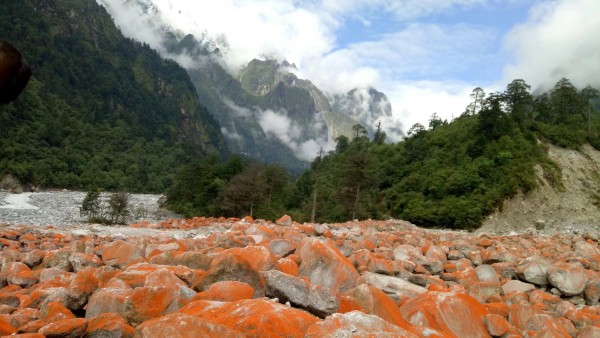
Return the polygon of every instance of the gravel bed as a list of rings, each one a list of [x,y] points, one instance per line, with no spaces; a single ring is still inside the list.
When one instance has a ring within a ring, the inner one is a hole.
[[[16,194],[0,191],[0,223],[16,225],[18,224],[42,226],[52,225],[57,227],[86,224],[86,219],[80,215],[79,209],[86,194],[85,192],[65,191],[52,191]],[[177,214],[159,208],[158,201],[161,195],[143,194],[131,194],[129,199],[131,214],[127,223],[135,223],[145,219],[151,222],[157,222],[171,218],[180,218]],[[109,194],[103,193],[103,199],[107,199]]]

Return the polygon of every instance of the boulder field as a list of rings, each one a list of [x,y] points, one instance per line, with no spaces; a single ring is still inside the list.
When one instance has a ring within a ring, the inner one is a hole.
[[[114,235],[106,236],[79,229],[0,225],[0,336],[23,337],[376,337],[600,337],[600,250],[597,234],[559,234],[548,236],[525,234],[502,236],[422,229],[403,221],[365,221],[340,224],[298,224],[286,216],[274,223],[247,217],[243,219],[201,218],[129,225],[128,229],[137,229],[136,235],[123,235],[116,226]]]

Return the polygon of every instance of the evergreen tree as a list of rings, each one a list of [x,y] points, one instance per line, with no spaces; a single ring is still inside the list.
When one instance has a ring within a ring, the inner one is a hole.
[[[373,139],[373,143],[376,144],[380,145],[385,143],[386,135],[386,133],[382,130],[381,125],[381,121],[379,121],[376,128]]]

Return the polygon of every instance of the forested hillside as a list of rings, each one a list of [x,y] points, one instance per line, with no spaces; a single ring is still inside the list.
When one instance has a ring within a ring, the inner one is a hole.
[[[560,169],[547,156],[544,142],[575,149],[586,143],[600,148],[600,118],[597,114],[598,92],[589,86],[579,92],[567,79],[561,79],[551,91],[535,96],[530,93],[530,87],[521,79],[510,83],[504,92],[486,95],[481,88],[476,88],[472,95],[472,102],[461,116],[450,123],[432,114],[427,127],[417,124],[412,127],[407,138],[396,144],[385,144],[385,135],[379,128],[372,140],[368,138],[364,127],[357,125],[353,139],[338,137],[335,151],[317,157],[309,169],[297,181],[286,184],[273,184],[272,175],[254,165],[238,166],[238,174],[230,177],[230,168],[204,163],[206,170],[186,170],[179,175],[178,182],[183,185],[175,185],[168,196],[170,205],[175,209],[188,214],[226,214],[237,216],[253,213],[257,217],[269,217],[287,212],[299,221],[336,222],[357,218],[361,219],[393,217],[410,221],[422,226],[471,229],[479,226],[483,218],[520,190],[526,192],[540,184],[535,174],[534,165],[541,165],[546,179],[556,189],[561,189]],[[208,199],[187,198],[181,191],[182,186],[192,187],[204,197],[209,190],[212,197]],[[281,203],[275,205],[270,197],[275,194],[280,197]],[[200,173],[213,172],[214,176],[207,177]],[[212,208],[203,207],[208,203]]]
[[[106,189],[124,188],[133,191],[163,191],[171,182],[172,175],[176,168],[198,156],[210,153],[226,153],[219,126],[198,100],[194,87],[185,70],[172,61],[163,59],[147,46],[123,37],[105,10],[93,0],[64,0],[56,1],[34,0],[14,1],[0,0],[0,38],[11,42],[23,52],[33,69],[33,76],[29,85],[16,103],[0,108],[0,176],[11,173],[23,182],[37,187],[84,188],[94,185]]]

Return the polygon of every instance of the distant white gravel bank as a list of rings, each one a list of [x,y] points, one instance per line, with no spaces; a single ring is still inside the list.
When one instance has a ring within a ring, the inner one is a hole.
[[[80,206],[86,194],[85,192],[65,191],[51,191],[15,194],[0,191],[0,223],[16,225],[63,226],[85,224],[87,220],[80,215]],[[131,214],[129,218],[129,224],[145,220],[155,222],[171,218],[178,218],[179,216],[171,212],[159,208],[158,201],[161,195],[143,194],[131,194],[129,198]],[[103,198],[107,198],[109,194],[103,194]]]

